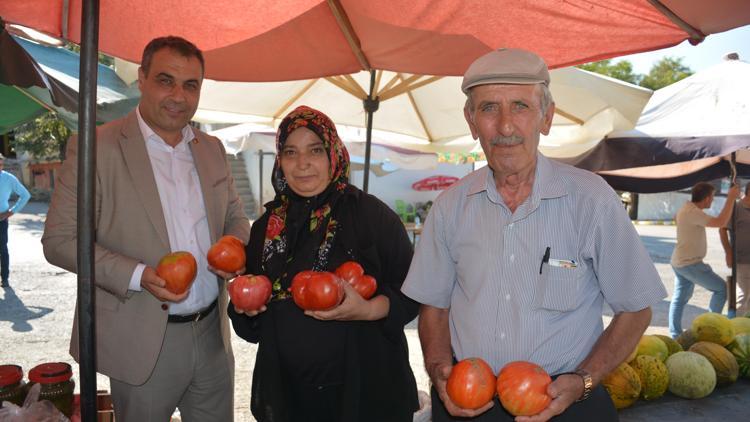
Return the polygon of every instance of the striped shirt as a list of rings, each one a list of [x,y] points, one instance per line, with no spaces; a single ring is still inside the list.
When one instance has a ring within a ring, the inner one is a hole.
[[[512,214],[496,189],[492,171],[486,167],[471,173],[437,198],[427,219],[402,291],[418,302],[445,309],[450,307],[449,322],[452,348],[456,358],[482,357],[497,371],[510,361],[521,360],[535,362],[552,374],[573,370],[587,356],[603,330],[602,313],[605,300],[615,313],[638,311],[655,304],[666,297],[666,291],[652,262],[614,191],[599,177],[589,172],[552,161],[539,154],[531,195]],[[544,260],[547,247],[549,260]]]

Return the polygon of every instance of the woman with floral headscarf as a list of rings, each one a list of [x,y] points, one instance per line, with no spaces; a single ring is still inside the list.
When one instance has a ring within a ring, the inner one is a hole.
[[[251,410],[258,422],[411,421],[418,406],[416,383],[409,364],[404,326],[417,315],[418,305],[399,291],[407,273],[413,252],[408,236],[398,216],[379,200],[349,184],[349,156],[330,119],[318,111],[302,105],[284,118],[277,132],[277,154],[272,177],[276,196],[266,206],[266,212],[253,224],[247,250],[247,273],[267,275],[273,284],[272,300],[259,312],[240,313],[231,303],[228,310],[236,334],[250,342],[259,343],[252,383]],[[362,299],[346,282],[344,300],[336,307],[327,311],[302,311],[289,297],[288,289],[294,276],[303,270],[332,271],[344,262],[353,260],[361,264],[367,274],[374,276],[378,282],[377,293],[369,300]]]

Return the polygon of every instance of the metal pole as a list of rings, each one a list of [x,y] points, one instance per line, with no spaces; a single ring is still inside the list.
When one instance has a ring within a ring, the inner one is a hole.
[[[728,316],[733,319],[736,315],[736,291],[737,269],[737,248],[736,246],[739,235],[736,230],[736,209],[737,205],[735,201],[733,205],[733,209],[730,226],[731,233],[730,244],[732,244],[732,253],[733,257],[732,262],[731,276],[728,281]],[[732,151],[731,158],[731,182],[730,186],[733,186],[736,182],[736,153]]]
[[[379,108],[379,97],[373,97],[373,94],[376,75],[375,70],[370,70],[370,88],[368,97],[363,100],[364,108],[367,114],[366,148],[365,153],[364,173],[363,182],[363,191],[368,192],[369,175],[371,151],[372,135],[372,121],[374,112]]]
[[[79,367],[81,402],[81,417],[83,422],[95,422],[97,418],[95,315],[94,226],[95,171],[96,167],[96,99],[99,20],[99,0],[85,0],[82,4],[82,19],[78,122],[79,131],[77,197],[77,247],[79,347],[80,352]]]
[[[259,208],[259,212],[258,216],[263,215],[263,169],[264,153],[262,149],[258,149],[259,163],[259,202],[258,206]]]

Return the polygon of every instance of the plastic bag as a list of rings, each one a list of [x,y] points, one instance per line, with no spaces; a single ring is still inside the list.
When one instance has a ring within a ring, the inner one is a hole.
[[[418,396],[420,407],[418,411],[414,413],[413,422],[431,422],[432,418],[431,405],[431,399],[428,393],[421,390],[418,391]]]
[[[35,384],[29,391],[25,400],[21,407],[9,402],[3,402],[3,406],[0,410],[0,422],[69,422],[69,419],[62,414],[50,401],[45,400],[39,401],[38,399],[41,387],[41,384]]]

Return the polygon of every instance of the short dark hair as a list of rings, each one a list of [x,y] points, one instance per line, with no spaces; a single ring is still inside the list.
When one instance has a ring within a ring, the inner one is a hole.
[[[692,196],[691,201],[695,203],[699,202],[703,200],[711,195],[715,192],[715,187],[711,184],[707,182],[700,182],[693,186],[691,193]]]
[[[193,43],[183,38],[175,36],[166,36],[153,39],[148,43],[144,49],[141,62],[141,66],[145,74],[148,75],[153,56],[157,52],[165,48],[171,49],[184,57],[196,57],[201,65],[202,74],[204,73],[205,67],[205,62],[201,50],[196,47]]]

